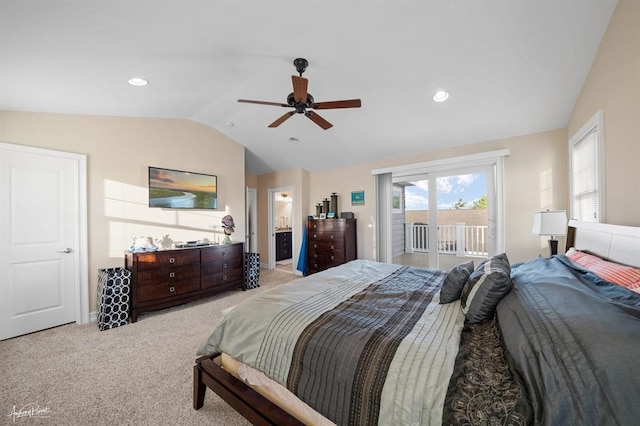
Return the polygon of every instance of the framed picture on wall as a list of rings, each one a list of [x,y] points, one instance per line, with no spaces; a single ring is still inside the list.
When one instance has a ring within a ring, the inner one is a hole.
[[[351,205],[354,206],[364,205],[365,203],[365,195],[364,190],[360,190],[362,191],[352,191],[351,194]]]

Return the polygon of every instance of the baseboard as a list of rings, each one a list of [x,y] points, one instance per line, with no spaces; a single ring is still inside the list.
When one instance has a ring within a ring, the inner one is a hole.
[[[97,312],[95,311],[89,313],[89,321],[90,323],[94,323],[97,322]]]

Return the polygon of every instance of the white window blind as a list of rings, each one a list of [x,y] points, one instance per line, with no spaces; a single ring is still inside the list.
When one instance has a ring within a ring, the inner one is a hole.
[[[603,195],[601,160],[601,136],[602,130],[598,123],[602,123],[601,114],[596,114],[586,128],[581,129],[572,139],[570,146],[571,165],[572,217],[585,222],[600,222],[604,221],[602,213],[603,207],[602,203]]]

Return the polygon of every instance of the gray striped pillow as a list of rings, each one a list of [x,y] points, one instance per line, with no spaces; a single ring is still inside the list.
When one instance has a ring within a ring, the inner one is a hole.
[[[470,276],[463,289],[461,297],[461,304],[462,310],[466,318],[469,323],[477,323],[492,319],[495,314],[496,307],[500,300],[512,289],[512,283],[510,275],[510,265],[506,254],[502,253],[486,260],[480,264]]]
[[[443,283],[440,293],[440,304],[445,304],[453,302],[460,299],[464,286],[469,276],[474,270],[474,261],[469,261],[469,262],[462,264],[456,266],[450,270]]]

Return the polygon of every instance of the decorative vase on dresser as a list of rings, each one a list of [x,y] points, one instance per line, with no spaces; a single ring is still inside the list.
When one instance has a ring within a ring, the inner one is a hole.
[[[307,219],[307,226],[308,236],[307,251],[308,263],[307,274],[311,274],[357,259],[357,248],[356,219]]]
[[[244,288],[244,243],[234,243],[230,244],[206,246],[149,252],[125,252],[125,268],[131,272],[131,290],[132,295],[131,314],[132,322],[136,322],[138,314],[181,304],[236,288]]]

